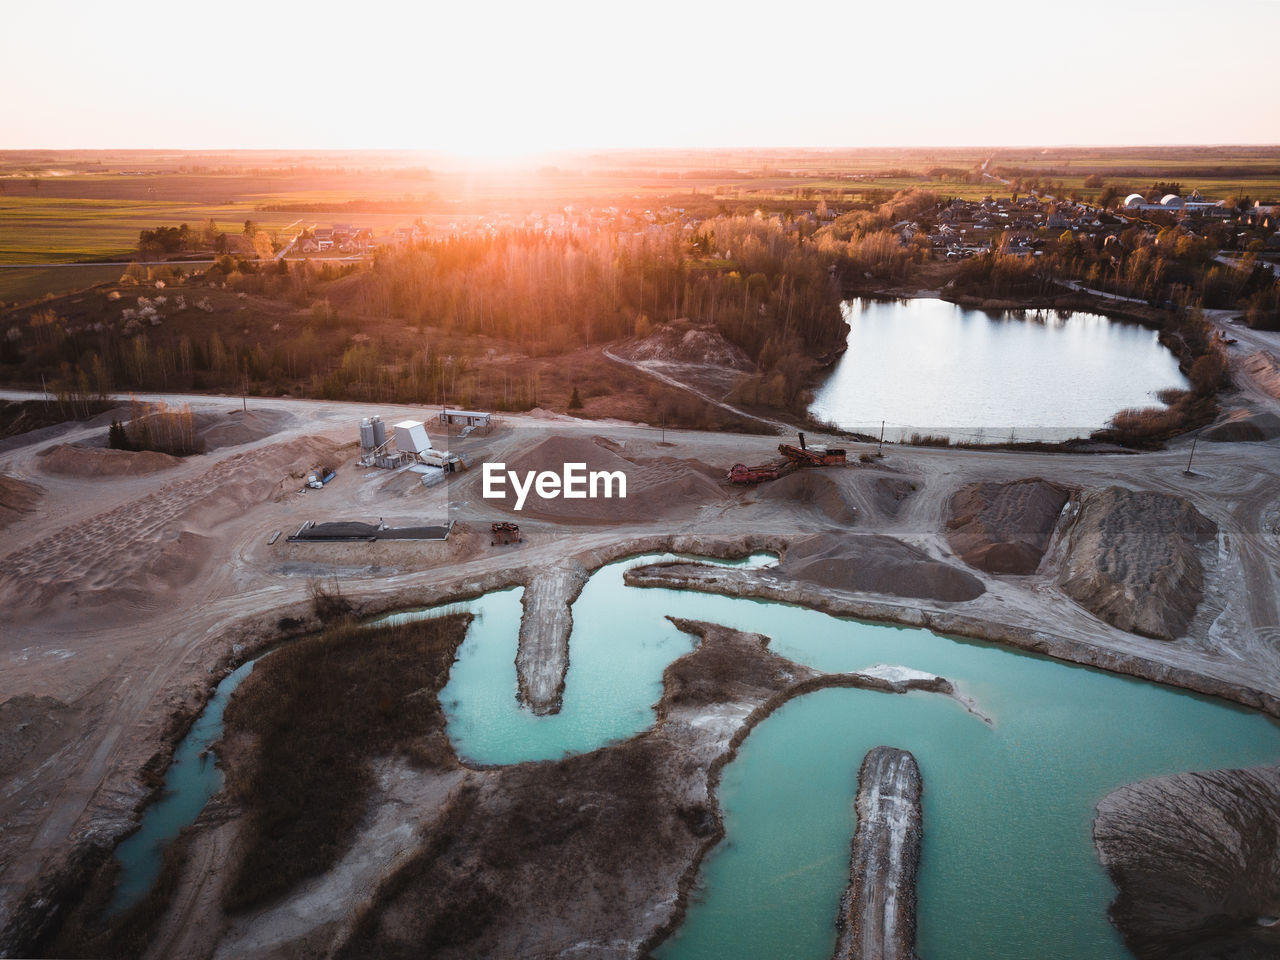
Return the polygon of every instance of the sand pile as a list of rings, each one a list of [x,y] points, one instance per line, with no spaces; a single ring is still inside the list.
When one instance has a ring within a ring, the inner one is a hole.
[[[254,442],[276,434],[297,420],[293,415],[282,410],[264,409],[256,409],[248,411],[234,411],[228,414],[203,413],[194,417],[197,435],[206,445],[207,451]]]
[[[1205,429],[1200,435],[1201,439],[1212,442],[1262,442],[1280,437],[1280,418],[1269,412],[1252,413],[1244,409],[1232,410],[1224,420]]]
[[[695,458],[687,459],[668,456],[646,458],[636,457],[630,458],[634,464],[644,467],[656,467],[665,469],[674,468],[682,471],[687,470],[706,477],[718,486],[723,479],[726,472],[724,468]]]
[[[877,510],[888,518],[896,517],[900,510],[903,502],[917,489],[917,484],[901,478],[887,477],[880,477],[875,480],[871,488],[871,495]]]
[[[744,351],[724,338],[715,327],[709,324],[696,324],[688,320],[680,319],[658,327],[650,336],[626,346],[617,352],[632,361],[650,361],[703,364],[724,367],[744,372],[751,372],[756,368]]]
[[[36,463],[41,470],[47,473],[68,476],[91,478],[109,478],[141,476],[174,467],[183,462],[181,458],[153,451],[130,451],[90,447],[79,444],[57,444],[42,450],[38,455]]]
[[[225,525],[242,525],[255,508],[298,489],[298,477],[314,462],[332,459],[339,446],[321,438],[302,438],[233,455],[198,475],[175,480],[148,495],[70,525],[0,560],[0,602],[38,609],[56,602],[154,609],[169,603],[169,590],[196,580],[217,548]],[[133,458],[148,454],[126,453]]]
[[[816,470],[809,469],[795,472],[773,482],[762,484],[755,490],[758,501],[782,501],[788,504],[801,504],[814,509],[833,522],[843,526],[852,525],[857,518],[857,508],[831,476]]]
[[[44,493],[41,487],[0,473],[0,529],[7,527],[25,515],[34,511],[37,503]]]
[[[1121,629],[1149,637],[1171,640],[1184,634],[1203,593],[1203,569],[1196,548],[1214,537],[1218,528],[1181,497],[1133,491],[1114,486],[1086,496],[1068,534],[1066,553],[1060,578],[1063,590],[1084,608]]]
[[[1093,835],[1100,859],[1119,892],[1108,913],[1130,949],[1139,958],[1260,958],[1280,956],[1280,926],[1274,922],[1280,903],[1280,768],[1263,767],[1181,774],[1146,780],[1119,788],[1099,802]]]
[[[561,476],[566,463],[584,463],[587,473],[620,471],[626,478],[626,498],[619,498],[616,484],[611,498],[566,499],[562,496],[544,499],[531,490],[520,512],[514,510],[517,498],[509,478],[504,485],[505,498],[486,501],[496,506],[503,506],[517,516],[565,522],[641,522],[657,518],[692,514],[701,505],[723,499],[727,495],[721,486],[698,468],[706,465],[672,458],[643,461],[629,460],[590,438],[553,436],[506,462],[506,470],[515,472],[523,483],[526,472],[551,471]],[[478,493],[482,477],[476,476],[474,482]],[[477,465],[469,472],[480,475],[482,469]]]
[[[824,533],[795,543],[785,551],[780,564],[781,572],[794,579],[803,580],[832,589],[944,601],[968,601],[980,596],[985,589],[981,581],[966,571],[931,558],[921,550],[893,538],[882,536],[858,536],[840,533]]]
[[[1007,482],[979,482],[962,487],[949,501],[950,518],[947,523],[948,541],[954,553],[970,566],[995,574],[1030,574],[1035,572],[1047,547],[1060,514],[1071,493],[1065,487],[1037,478]]]
[[[1264,350],[1260,350],[1245,357],[1242,363],[1242,368],[1265,391],[1274,398],[1280,399],[1280,361],[1272,354]]]

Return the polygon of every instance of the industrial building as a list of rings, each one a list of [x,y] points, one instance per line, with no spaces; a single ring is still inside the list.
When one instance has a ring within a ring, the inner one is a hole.
[[[423,421],[405,420],[395,424],[392,433],[388,434],[386,425],[378,415],[362,419],[359,426],[360,452],[358,463],[362,466],[374,466],[385,469],[409,468],[423,475],[423,485],[431,483],[445,473],[449,473],[463,466],[461,460],[447,452],[433,448]]]
[[[482,430],[487,434],[492,426],[492,415],[487,412],[443,409],[439,416],[440,423],[447,428],[454,426],[461,426],[460,438],[465,437],[476,430]]]

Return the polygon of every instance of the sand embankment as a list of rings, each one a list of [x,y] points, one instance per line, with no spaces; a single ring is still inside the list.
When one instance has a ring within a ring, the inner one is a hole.
[[[522,595],[523,613],[521,621],[516,661],[519,697],[536,715],[559,713],[569,659],[569,640],[572,630],[572,606],[590,577],[582,564],[571,559],[552,566],[535,569]]]
[[[57,444],[40,451],[35,462],[39,469],[49,474],[88,478],[112,478],[141,476],[176,467],[183,462],[181,458],[154,451],[130,451],[86,446],[79,444]]]
[[[1119,891],[1108,913],[1132,952],[1142,960],[1197,960],[1214,956],[1256,960],[1280,956],[1280,767],[1255,768],[1179,774],[1151,779],[1121,787],[1099,802],[1093,835],[1100,859]]]
[[[1243,358],[1241,365],[1243,371],[1265,392],[1273,398],[1280,399],[1280,359],[1269,352],[1264,350],[1259,350]]]
[[[44,494],[44,490],[38,485],[26,482],[0,473],[0,531],[35,510],[39,501]]]
[[[871,957],[886,960],[914,960],[916,909],[915,882],[923,833],[921,803],[922,782],[916,760],[909,752],[881,745],[868,752],[859,769],[856,801],[857,829],[851,845],[850,882],[841,899],[837,922],[837,941],[833,960],[866,960]]]
[[[1217,527],[1184,499],[1170,495],[1134,491],[1114,486],[1086,495],[1068,532],[1060,580],[1063,590],[1085,609],[1118,628],[1152,638],[1171,640],[1184,634],[1203,595],[1204,579],[1198,548],[1216,535]]]
[[[265,408],[264,409],[236,410],[226,413],[197,413],[194,418],[196,435],[208,451],[255,442],[274,435],[294,424],[298,418],[284,410]]]
[[[1263,442],[1280,437],[1280,417],[1273,413],[1264,411],[1252,413],[1246,409],[1232,410],[1225,418],[1202,431],[1199,435],[1201,439],[1211,442]]]
[[[788,507],[799,505],[814,509],[826,519],[841,526],[850,526],[857,520],[858,512],[857,507],[837,482],[831,476],[816,470],[800,470],[774,481],[760,485],[755,491],[756,500],[784,504]]]
[[[68,525],[0,560],[0,598],[25,616],[48,610],[50,604],[153,609],[168,603],[173,590],[191,583],[209,563],[225,524],[240,520],[249,509],[294,493],[300,476],[310,464],[333,455],[337,445],[321,438],[305,437],[245,451],[213,464],[206,472],[175,481],[148,495]],[[117,454],[130,458],[167,456],[97,449],[98,454]]]
[[[794,543],[784,552],[779,568],[786,577],[838,590],[955,602],[971,601],[986,591],[981,581],[966,571],[930,557],[922,550],[887,536],[823,533]]]
[[[903,504],[918,488],[917,482],[901,478],[891,477],[879,477],[872,484],[872,498],[879,512],[887,518],[893,518],[897,516]]]
[[[967,485],[955,493],[949,503],[950,518],[947,522],[947,538],[953,552],[968,565],[989,573],[1023,575],[1035,572],[1048,546],[1059,516],[1071,493],[1066,487],[1038,478],[1032,478],[1006,482],[980,482]]]

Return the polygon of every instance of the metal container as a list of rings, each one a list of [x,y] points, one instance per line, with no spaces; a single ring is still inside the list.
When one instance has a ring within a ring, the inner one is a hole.
[[[379,416],[376,415],[371,418],[371,423],[373,430],[374,447],[382,446],[387,441],[386,426]]]
[[[362,419],[359,429],[360,437],[360,445],[362,450],[367,451],[373,449],[378,445],[375,440],[375,430],[368,417]]]

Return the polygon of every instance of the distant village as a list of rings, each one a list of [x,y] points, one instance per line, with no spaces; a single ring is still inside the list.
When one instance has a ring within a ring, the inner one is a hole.
[[[1034,256],[1051,240],[1068,231],[1098,244],[1135,227],[1153,234],[1174,225],[1193,238],[1212,236],[1225,248],[1245,250],[1261,241],[1265,253],[1280,253],[1280,233],[1276,232],[1280,202],[1259,201],[1241,211],[1221,200],[1208,199],[1193,191],[1188,197],[1170,193],[1155,201],[1135,192],[1116,206],[1106,208],[1084,202],[1037,194],[977,200],[951,199],[917,219],[899,221],[890,227],[905,246],[925,239],[935,259],[964,259],[990,250],[998,243],[1001,252]],[[639,211],[610,206],[580,211],[569,205],[557,212],[520,215],[496,212],[429,224],[423,220],[377,235],[372,227],[341,223],[304,229],[290,241],[280,256],[336,255],[367,256],[379,249],[451,236],[471,236],[513,231],[532,232],[550,237],[616,232],[659,235],[676,223],[692,238],[706,218],[687,215],[683,208],[667,206]],[[821,203],[817,208],[768,213],[757,211],[757,216],[777,217],[788,232],[811,232],[836,219],[840,212]]]
[[[1188,198],[1169,193],[1154,203],[1139,193],[1130,194],[1121,205],[1109,209],[1083,202],[1033,195],[1016,199],[987,197],[980,201],[954,200],[940,210],[931,226],[907,220],[892,227],[906,243],[923,230],[935,255],[957,260],[987,251],[998,238],[1003,252],[1019,255],[1034,255],[1051,239],[1069,231],[1083,239],[1105,244],[1107,239],[1135,227],[1153,234],[1174,225],[1193,238],[1205,237],[1212,227],[1221,240],[1224,227],[1234,223],[1241,227],[1228,246],[1244,248],[1257,237],[1257,231],[1272,232],[1264,242],[1265,249],[1280,252],[1280,234],[1274,233],[1280,204],[1258,202],[1241,213],[1223,201],[1207,200],[1194,191]]]

